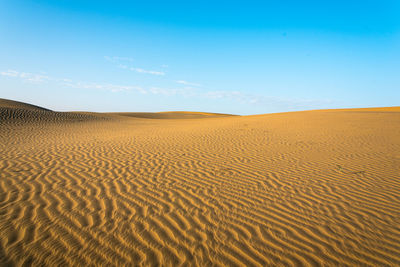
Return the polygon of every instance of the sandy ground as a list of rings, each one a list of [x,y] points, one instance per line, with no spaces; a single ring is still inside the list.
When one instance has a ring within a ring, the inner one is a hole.
[[[400,108],[329,110],[286,113],[252,116],[229,116],[200,113],[127,114],[59,113],[12,101],[0,100],[0,265],[68,266],[130,266],[180,266],[302,266],[400,266]]]

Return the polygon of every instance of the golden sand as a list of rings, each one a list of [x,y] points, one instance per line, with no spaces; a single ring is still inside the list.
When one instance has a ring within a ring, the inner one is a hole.
[[[0,265],[69,266],[185,265],[214,266],[295,266],[308,265],[321,266],[400,266],[400,108],[310,111],[252,116],[232,116],[203,113],[60,113],[17,102],[0,99]]]

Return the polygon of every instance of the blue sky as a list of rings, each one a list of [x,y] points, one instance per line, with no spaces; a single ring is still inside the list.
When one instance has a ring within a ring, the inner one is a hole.
[[[175,1],[37,1],[3,0],[0,4],[0,97],[29,102],[56,110],[117,111],[152,111],[185,110],[245,114],[255,114],[324,108],[391,106],[400,105],[400,1]]]

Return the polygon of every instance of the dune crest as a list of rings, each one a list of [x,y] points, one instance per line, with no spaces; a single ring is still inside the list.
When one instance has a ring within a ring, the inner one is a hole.
[[[24,124],[29,123],[43,123],[54,122],[58,123],[67,122],[76,122],[98,120],[103,120],[108,119],[106,115],[102,115],[98,113],[82,112],[58,112],[30,104],[25,103],[11,100],[3,99],[0,98],[0,124],[5,123],[13,123],[11,124],[20,123]]]
[[[379,110],[326,110],[252,116],[232,116],[194,113],[150,114],[140,117],[138,113],[116,114],[58,112],[5,100],[0,101],[0,265],[90,266],[95,265],[126,266],[177,266],[181,265],[200,266],[302,266],[399,266],[400,260],[400,109]]]
[[[189,119],[210,118],[214,118],[223,117],[234,116],[236,115],[226,114],[213,113],[197,112],[188,112],[176,111],[172,111],[170,112],[139,112],[133,113],[135,112],[129,112],[111,113],[111,114],[123,116],[140,118],[155,119]]]

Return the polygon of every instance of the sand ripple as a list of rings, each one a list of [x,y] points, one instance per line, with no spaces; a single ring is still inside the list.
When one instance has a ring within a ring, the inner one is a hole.
[[[1,109],[0,136],[0,265],[88,266],[97,265],[120,266],[132,265],[264,266],[272,265],[289,266],[399,266],[400,261],[400,113],[395,111],[319,111],[240,117],[213,117],[202,119],[173,120],[149,119],[115,115],[76,115],[54,114],[50,111],[7,106]]]

